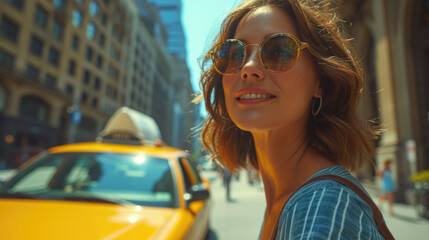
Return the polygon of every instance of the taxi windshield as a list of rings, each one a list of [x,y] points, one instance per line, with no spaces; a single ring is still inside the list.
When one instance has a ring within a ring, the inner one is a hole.
[[[8,197],[13,198],[34,198],[60,200],[83,201],[117,203],[125,203],[158,207],[177,207],[178,203],[170,164],[166,159],[136,154],[96,153],[58,153],[45,156],[29,166],[19,173],[0,188],[0,198]]]

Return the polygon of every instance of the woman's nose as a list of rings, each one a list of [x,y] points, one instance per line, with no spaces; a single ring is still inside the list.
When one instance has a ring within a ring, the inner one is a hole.
[[[258,79],[261,80],[264,78],[264,74],[263,70],[264,68],[262,62],[260,61],[259,54],[259,48],[255,47],[256,48],[249,48],[248,53],[241,71],[241,76],[242,80]]]

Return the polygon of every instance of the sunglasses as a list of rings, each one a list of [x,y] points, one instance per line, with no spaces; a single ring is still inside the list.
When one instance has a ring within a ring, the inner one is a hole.
[[[210,54],[215,68],[217,72],[223,75],[228,75],[236,73],[240,71],[244,65],[246,60],[247,47],[252,46],[258,46],[260,60],[265,68],[266,69],[272,72],[284,72],[294,67],[299,57],[301,50],[310,46],[307,43],[299,41],[297,38],[290,34],[284,33],[278,33],[271,35],[261,44],[248,44],[248,45],[237,39],[228,39],[218,44]]]

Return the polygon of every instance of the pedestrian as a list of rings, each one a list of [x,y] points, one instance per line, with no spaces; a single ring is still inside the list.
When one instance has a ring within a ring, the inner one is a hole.
[[[222,170],[223,186],[225,187],[226,193],[226,199],[229,203],[230,202],[232,201],[231,196],[231,184],[232,176],[228,169],[223,167],[221,168]]]
[[[391,236],[376,206],[359,182],[349,173],[368,163],[375,154],[373,141],[375,133],[366,122],[359,118],[357,110],[364,80],[361,64],[355,59],[350,43],[342,34],[337,16],[329,6],[329,1],[295,0],[247,0],[242,3],[224,19],[220,32],[202,62],[203,70],[201,81],[206,109],[208,113],[202,132],[202,143],[223,165],[233,172],[246,167],[248,162],[261,173],[266,199],[266,209],[258,239],[381,239]]]
[[[395,183],[394,183],[392,175],[391,164],[392,163],[391,159],[386,159],[383,165],[384,165],[382,170],[380,170],[378,174],[381,180],[380,184],[381,192],[378,205],[380,209],[382,209],[382,205],[385,200],[387,199],[388,203],[388,209],[390,216],[394,216],[393,206],[394,202],[394,193],[396,189]]]

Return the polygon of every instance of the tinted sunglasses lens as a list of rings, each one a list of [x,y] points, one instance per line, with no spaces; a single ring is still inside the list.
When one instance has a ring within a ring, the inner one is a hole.
[[[294,66],[298,56],[299,48],[298,44],[295,40],[288,36],[276,36],[266,41],[262,47],[261,53],[261,57],[262,61],[267,69],[278,72],[286,71]]]
[[[236,40],[226,40],[220,45],[219,45],[214,54],[214,58],[213,58],[216,69],[223,74],[236,73],[241,69],[244,60],[245,54],[245,46],[240,42]]]

